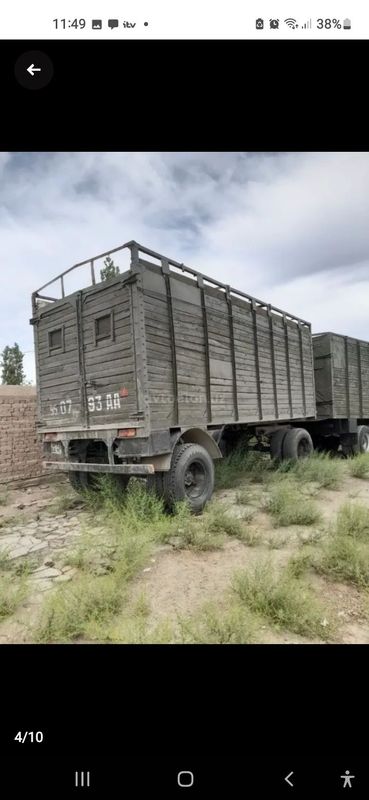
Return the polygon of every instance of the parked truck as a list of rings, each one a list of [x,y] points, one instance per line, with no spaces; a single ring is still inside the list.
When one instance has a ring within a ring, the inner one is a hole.
[[[330,333],[312,335],[310,323],[131,241],[70,268],[33,293],[32,300],[38,398],[38,429],[43,447],[45,469],[66,471],[77,491],[96,484],[96,474],[109,473],[123,491],[131,475],[146,477],[149,487],[163,497],[168,507],[185,498],[194,512],[200,512],[213,493],[215,460],[232,451],[243,440],[248,446],[270,451],[272,457],[279,460],[306,457],[316,448],[342,451],[344,455],[360,450],[369,451],[369,343]],[[124,249],[130,250],[130,268],[105,281],[96,282],[95,262]],[[91,272],[90,286],[65,295],[65,275],[87,264]],[[44,294],[45,289],[56,282],[60,285],[59,298]]]

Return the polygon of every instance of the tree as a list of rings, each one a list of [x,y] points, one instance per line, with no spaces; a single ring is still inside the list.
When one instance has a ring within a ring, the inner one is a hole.
[[[21,351],[18,344],[14,343],[13,347],[6,346],[2,353],[2,361],[1,365],[2,369],[2,384],[15,385],[23,384],[25,380],[25,374],[23,368],[23,361],[24,355]]]
[[[104,262],[104,268],[100,270],[100,275],[101,281],[107,280],[114,277],[120,273],[119,266],[116,266],[110,256],[107,256]]]

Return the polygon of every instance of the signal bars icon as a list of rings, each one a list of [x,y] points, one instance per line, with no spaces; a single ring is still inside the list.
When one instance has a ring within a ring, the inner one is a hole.
[[[302,26],[303,29],[311,29],[312,25],[312,20],[310,19],[303,25]]]

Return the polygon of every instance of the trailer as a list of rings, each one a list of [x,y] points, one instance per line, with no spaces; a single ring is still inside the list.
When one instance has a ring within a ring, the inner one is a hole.
[[[369,342],[330,332],[313,334],[314,371],[315,375],[317,420],[311,430],[315,446],[333,450],[341,449],[347,455],[357,452],[369,452]]]
[[[318,373],[318,393],[322,397],[324,339],[312,336],[310,323],[132,241],[73,266],[33,293],[32,302],[38,396],[38,429],[43,447],[45,469],[67,471],[76,490],[94,486],[96,473],[109,473],[124,491],[131,475],[146,477],[149,486],[164,498],[168,507],[185,498],[194,512],[201,511],[214,489],[214,461],[238,446],[241,436],[260,449],[269,449],[273,459],[306,457],[315,446],[330,448],[337,437],[347,447],[357,440],[351,397],[350,414],[336,420],[338,406],[316,401],[315,379]],[[130,251],[130,268],[108,280],[96,282],[95,262],[122,250]],[[91,271],[90,285],[65,295],[65,275],[87,265]],[[361,374],[362,412],[366,412],[366,382]],[[59,298],[43,292],[55,282],[60,286]],[[361,364],[365,373],[364,349]]]

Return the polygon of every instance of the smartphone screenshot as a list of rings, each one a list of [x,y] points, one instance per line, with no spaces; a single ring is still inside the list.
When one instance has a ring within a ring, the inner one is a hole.
[[[3,793],[73,796],[254,797],[368,796],[369,778],[365,734],[369,631],[369,162],[365,100],[369,25],[368,12],[357,2],[232,2],[224,4],[75,1],[36,3],[4,7],[1,20],[0,237],[0,632],[3,698],[0,731]]]

